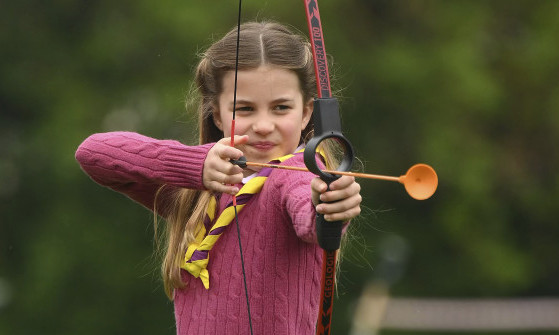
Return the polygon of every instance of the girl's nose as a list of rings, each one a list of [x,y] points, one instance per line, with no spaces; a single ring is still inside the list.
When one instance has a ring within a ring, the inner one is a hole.
[[[267,134],[273,131],[274,129],[274,125],[272,121],[268,118],[264,117],[261,117],[253,123],[253,131],[260,134]]]

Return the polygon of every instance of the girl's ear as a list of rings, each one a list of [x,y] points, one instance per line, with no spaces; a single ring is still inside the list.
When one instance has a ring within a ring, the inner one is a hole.
[[[223,131],[223,125],[220,113],[219,112],[219,107],[214,104],[212,111],[213,121],[215,125],[219,130]]]
[[[309,99],[305,104],[303,107],[302,124],[301,130],[304,130],[308,124],[312,115],[314,103],[314,99]]]

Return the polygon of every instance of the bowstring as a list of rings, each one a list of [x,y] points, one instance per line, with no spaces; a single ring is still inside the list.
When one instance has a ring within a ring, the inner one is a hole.
[[[237,87],[238,69],[239,57],[240,35],[241,16],[242,0],[239,0],[237,28],[236,54],[235,63],[234,86],[234,94],[233,109],[231,129],[231,147],[234,147],[235,125],[236,104],[237,96]],[[244,259],[241,240],[240,227],[237,209],[236,196],[234,194],[232,199],[233,203],[236,225],[237,234],[240,254],[242,271],[246,301],[249,323],[250,330],[250,334],[253,335],[252,319],[251,314],[245,268]]]

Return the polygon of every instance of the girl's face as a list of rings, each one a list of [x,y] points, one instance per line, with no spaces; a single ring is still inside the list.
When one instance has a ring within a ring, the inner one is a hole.
[[[297,75],[293,71],[265,65],[253,70],[238,71],[235,131],[235,135],[249,135],[248,143],[238,146],[249,162],[267,162],[271,160],[294,152],[299,144],[302,130],[306,127],[311,117],[313,106],[312,100],[304,102]],[[215,125],[224,132],[224,137],[231,137],[231,122],[233,114],[234,84],[234,72],[230,71],[223,78],[223,90],[218,99],[218,107],[213,116]]]

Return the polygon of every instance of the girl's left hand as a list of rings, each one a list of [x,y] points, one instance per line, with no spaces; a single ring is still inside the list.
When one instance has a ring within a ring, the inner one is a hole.
[[[330,184],[330,190],[327,191],[328,188],[326,183],[318,177],[314,178],[311,182],[312,197],[312,201],[315,206],[317,212],[324,215],[325,220],[330,221],[348,221],[359,215],[361,211],[360,204],[362,200],[360,193],[360,185],[356,182],[354,177],[348,176],[342,176]]]

